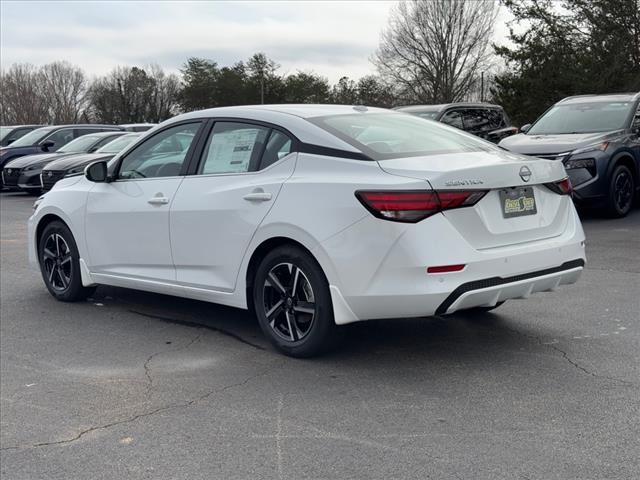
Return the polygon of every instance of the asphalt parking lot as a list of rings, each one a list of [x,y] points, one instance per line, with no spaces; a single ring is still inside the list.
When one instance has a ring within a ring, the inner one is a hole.
[[[2,479],[112,479],[116,478],[263,479],[427,479],[639,479],[640,473],[640,208],[623,220],[586,217],[588,266],[578,284],[503,305],[496,313],[478,317],[460,314],[445,318],[405,319],[363,323],[350,327],[347,341],[339,351],[313,360],[293,360],[271,351],[250,314],[226,307],[134,291],[101,287],[90,301],[77,304],[58,303],[46,292],[38,273],[27,266],[25,238],[33,197],[3,192],[1,199],[0,410]]]

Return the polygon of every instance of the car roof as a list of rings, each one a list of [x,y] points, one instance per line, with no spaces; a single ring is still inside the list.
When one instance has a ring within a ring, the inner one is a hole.
[[[371,107],[343,105],[305,104],[280,104],[278,105],[257,105],[221,107],[191,112],[179,115],[168,120],[148,132],[154,132],[171,124],[191,120],[213,118],[247,120],[277,125],[287,130],[302,142],[348,151],[362,153],[357,148],[314,124],[308,120],[312,118],[333,115],[359,114],[364,115],[382,113],[393,115],[401,114],[387,109]]]
[[[29,125],[4,125],[1,127],[6,128],[10,128],[14,129],[23,128],[39,128],[44,127],[47,125],[37,124],[31,124]]]
[[[120,130],[114,130],[110,131],[96,132],[88,134],[85,136],[92,137],[101,137],[112,136],[115,134],[124,135],[131,132],[127,132]],[[76,137],[79,138],[83,138],[81,137]]]
[[[621,102],[632,101],[640,99],[640,92],[631,92],[627,93],[597,94],[591,94],[572,96],[564,98],[555,104],[578,104],[588,102],[614,102],[618,101]]]
[[[222,116],[228,113],[244,113],[254,115],[261,115],[259,113],[272,112],[296,116],[302,118],[310,118],[331,115],[362,113],[389,112],[389,110],[381,108],[352,105],[310,104],[274,104],[272,105],[253,105],[243,106],[221,107],[209,109],[190,113],[198,113],[198,116]],[[188,113],[180,116],[188,115],[192,115]]]
[[[427,111],[438,112],[453,107],[485,108],[500,109],[503,108],[499,105],[481,102],[457,102],[453,103],[430,105],[412,105],[397,107],[394,110],[406,112],[423,112]]]

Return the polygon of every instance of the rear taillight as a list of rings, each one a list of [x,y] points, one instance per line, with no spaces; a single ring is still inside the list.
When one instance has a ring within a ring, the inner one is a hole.
[[[488,192],[484,190],[454,191],[424,191],[358,191],[354,194],[366,208],[376,217],[394,221],[415,223],[441,211],[474,205]]]
[[[567,177],[562,180],[550,183],[543,184],[552,191],[561,195],[566,195],[571,194],[572,190],[572,186],[569,178]]]

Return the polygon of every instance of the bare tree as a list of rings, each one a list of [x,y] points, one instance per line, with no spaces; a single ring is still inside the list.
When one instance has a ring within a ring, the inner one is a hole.
[[[472,89],[480,71],[487,67],[490,57],[490,42],[498,9],[497,1],[492,0],[415,0],[401,2],[392,10],[388,27],[382,33],[380,45],[372,60],[385,79],[396,84],[409,100],[426,103],[444,103],[463,100]]]
[[[149,77],[153,80],[154,86],[151,95],[147,120],[157,123],[167,119],[177,112],[178,102],[178,96],[180,89],[180,80],[176,74],[166,74],[159,65],[154,64],[147,69]]]
[[[81,69],[63,61],[58,61],[43,66],[40,71],[39,76],[44,97],[49,113],[49,120],[53,123],[63,124],[72,123],[78,123],[83,116],[86,105],[87,80],[84,73]]]
[[[0,125],[10,125],[48,123],[48,111],[43,97],[38,68],[30,64],[13,64],[7,71],[3,71],[0,75]]]

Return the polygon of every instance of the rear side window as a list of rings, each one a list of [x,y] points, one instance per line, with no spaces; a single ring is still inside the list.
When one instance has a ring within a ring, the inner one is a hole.
[[[261,170],[266,168],[292,152],[293,148],[293,143],[290,137],[281,132],[276,130],[272,130],[263,153],[259,168]]]
[[[484,132],[499,129],[506,126],[500,111],[495,109],[488,109],[476,108],[463,111],[463,122],[465,130],[475,132]]]
[[[199,174],[242,173],[255,169],[265,148],[270,129],[261,126],[236,122],[216,122],[207,142],[203,155],[203,159],[200,165]]]

